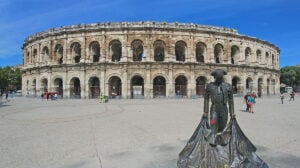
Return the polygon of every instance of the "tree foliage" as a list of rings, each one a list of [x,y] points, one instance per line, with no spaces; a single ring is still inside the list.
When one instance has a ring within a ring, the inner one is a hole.
[[[280,82],[290,86],[293,86],[297,85],[297,81],[300,81],[300,67],[292,66],[287,66],[280,69],[281,72],[280,81]]]
[[[18,69],[14,69],[11,67],[8,66],[4,67],[0,67],[0,89],[1,91],[10,90],[17,90],[21,89],[22,74],[20,70]]]

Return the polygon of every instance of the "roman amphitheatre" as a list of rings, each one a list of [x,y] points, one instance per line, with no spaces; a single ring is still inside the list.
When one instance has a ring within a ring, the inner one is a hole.
[[[213,77],[210,75],[211,71],[218,68],[225,70],[229,73],[225,76],[225,81],[232,84],[234,94],[241,95],[247,92],[255,92],[265,95],[275,94],[279,92],[279,57],[280,51],[278,47],[271,43],[257,38],[239,34],[237,30],[229,28],[183,23],[151,22],[111,22],[73,25],[54,28],[28,36],[22,45],[23,61],[22,92],[28,96],[38,96],[45,92],[57,92],[65,98],[98,98],[101,93],[113,99],[126,98],[170,98],[179,97],[194,98],[201,97],[204,93],[206,84],[213,81]]]

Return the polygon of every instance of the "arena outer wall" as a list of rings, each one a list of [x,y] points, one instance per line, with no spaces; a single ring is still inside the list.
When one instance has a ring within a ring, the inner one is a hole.
[[[106,23],[84,24],[54,28],[29,36],[24,42],[22,47],[23,55],[23,65],[22,90],[24,95],[36,97],[45,92],[56,92],[65,98],[98,98],[100,94],[115,98],[148,98],[165,97],[169,98],[180,97],[195,98],[203,95],[206,84],[214,80],[210,74],[212,70],[220,68],[225,70],[229,73],[225,76],[225,81],[232,84],[235,95],[242,95],[248,92],[255,92],[264,95],[277,94],[279,90],[279,79],[280,75],[279,66],[279,48],[268,42],[252,37],[240,34],[234,29],[193,24],[156,22],[128,22],[112,23]]]

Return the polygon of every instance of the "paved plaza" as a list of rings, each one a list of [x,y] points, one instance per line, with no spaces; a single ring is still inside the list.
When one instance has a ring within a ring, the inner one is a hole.
[[[18,97],[9,99],[8,103],[2,98],[0,108],[0,168],[7,168],[175,168],[178,155],[196,128],[201,118],[203,111],[203,99],[164,99],[142,100],[111,100],[107,103],[101,104],[96,100],[76,100],[43,101],[39,99]],[[300,124],[300,101],[296,95],[294,103],[287,100],[281,105],[279,96],[271,96],[258,99],[253,114],[244,111],[245,107],[242,97],[235,97],[235,108],[238,123],[246,135],[257,147],[257,154],[272,168],[298,168],[300,164],[300,136],[299,132]]]

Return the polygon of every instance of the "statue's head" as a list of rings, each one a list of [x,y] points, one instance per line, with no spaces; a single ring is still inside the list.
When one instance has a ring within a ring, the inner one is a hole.
[[[228,73],[224,70],[221,69],[218,69],[214,70],[211,74],[213,77],[214,75],[215,81],[216,83],[220,83],[223,82],[224,78],[222,77]]]

